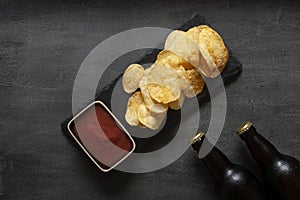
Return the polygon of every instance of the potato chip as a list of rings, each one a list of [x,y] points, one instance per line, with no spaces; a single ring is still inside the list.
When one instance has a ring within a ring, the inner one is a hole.
[[[153,99],[164,104],[166,104],[172,101],[174,101],[178,99],[179,97],[173,93],[171,89],[163,85],[155,83],[149,83],[148,85],[148,89],[150,94]],[[181,91],[179,90],[178,90],[179,92]]]
[[[160,114],[150,112],[150,111],[144,103],[143,103],[139,105],[138,114],[139,121],[144,125],[149,128],[153,130],[154,130],[158,129],[163,121],[163,120],[166,115],[167,111],[166,111],[162,113],[158,113]]]
[[[199,60],[199,64],[197,68],[196,69],[200,72],[207,77],[214,78],[216,78],[220,73],[217,66],[216,65],[213,61],[209,53],[204,47],[202,44],[199,44],[199,49],[201,53],[200,59]]]
[[[195,69],[189,69],[191,70],[186,70],[187,79],[192,88],[194,92],[194,96],[202,92],[202,91],[204,87],[205,83],[200,73]]]
[[[138,127],[142,128],[146,128],[146,126],[141,123],[139,123]]]
[[[191,98],[195,96],[194,90],[193,90],[192,86],[187,78],[186,70],[181,66],[175,69],[177,76],[177,81],[179,82],[181,91],[183,91],[184,95],[189,98]],[[195,69],[194,67],[193,69]]]
[[[171,69],[176,73],[177,81],[178,82],[180,86],[180,90],[183,91],[184,95],[189,98],[191,98],[195,96],[194,90],[193,89],[191,85],[187,79],[186,70],[182,67],[184,66],[180,66]],[[154,85],[152,89],[158,89],[157,87],[159,86],[155,85]],[[164,67],[163,65],[162,67]],[[195,69],[194,67],[193,69]]]
[[[185,97],[183,93],[181,93],[180,98],[177,100],[169,103],[169,107],[174,110],[178,110],[181,109],[184,102]]]
[[[177,55],[173,52],[168,51],[166,50],[162,50],[158,55],[156,61],[156,63],[161,65],[171,67],[175,69],[180,66],[181,66],[185,69],[190,69],[194,68],[193,65],[188,62],[183,58]]]
[[[177,30],[176,30],[172,32],[171,32],[167,38],[165,43],[165,47],[164,49],[171,52],[176,54],[183,58],[190,63],[195,67],[199,66],[199,61],[200,53],[198,45],[195,41],[187,37],[185,32]]]
[[[189,98],[195,97],[196,95],[195,90],[194,92],[193,86],[189,83],[188,87],[187,87],[182,91],[184,95],[185,96]]]
[[[144,75],[140,81],[139,83],[139,87],[143,96],[145,104],[150,111],[156,113],[162,113],[166,111],[168,107],[167,105],[163,104],[157,102],[152,99],[148,89],[148,79],[149,73],[151,69],[152,68],[147,68],[144,73]]]
[[[207,52],[207,53],[211,59],[211,61],[215,64],[218,69],[220,73],[226,65],[228,61],[229,54],[227,49],[220,35],[214,30],[208,26],[206,25],[200,25],[202,26],[197,26],[190,29],[186,32],[186,35],[193,40],[203,47],[203,53]]]
[[[127,105],[127,109],[125,115],[125,119],[129,125],[133,126],[137,126],[141,123],[140,122],[138,118],[138,111],[139,105],[143,103],[144,102],[143,97],[140,91],[136,92],[129,98]]]
[[[200,72],[209,77],[215,77],[219,75],[219,71],[209,54],[205,48],[205,46],[199,43],[192,38],[190,38],[188,34],[182,31],[173,31],[168,37],[165,44],[165,49],[175,53],[182,57],[190,63]]]
[[[138,64],[132,64],[125,70],[122,81],[123,87],[125,92],[130,93],[131,93],[137,90],[140,81],[143,76],[144,72],[144,67]]]
[[[166,104],[170,102],[175,101],[180,97],[181,89],[180,82],[177,80],[178,76],[176,72],[176,71],[171,68],[162,66],[157,64],[153,64],[151,67],[151,70],[148,77],[148,84],[147,84],[150,95],[157,102]]]

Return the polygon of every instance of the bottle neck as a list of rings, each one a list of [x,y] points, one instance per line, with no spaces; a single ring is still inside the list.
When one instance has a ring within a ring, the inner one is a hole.
[[[241,139],[245,141],[247,145],[255,160],[259,163],[264,167],[270,166],[280,154],[274,146],[267,140],[257,132],[255,128],[252,125],[249,129],[240,135]]]
[[[233,163],[216,147],[215,147],[207,141],[206,140],[203,145],[203,142],[204,138],[200,141],[198,141],[191,146],[199,153],[200,149],[202,145],[204,146],[205,144],[205,148],[210,148],[211,150],[202,160],[204,164],[211,174],[215,180],[218,180],[223,178],[227,170],[228,169],[232,167]]]

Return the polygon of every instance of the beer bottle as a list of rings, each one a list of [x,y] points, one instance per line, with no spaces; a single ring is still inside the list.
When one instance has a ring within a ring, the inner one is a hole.
[[[263,179],[270,192],[274,194],[283,200],[300,200],[300,165],[298,160],[290,156],[281,154],[273,145],[256,131],[255,127],[253,127],[251,122],[245,122],[237,131],[237,133],[246,143],[255,160],[259,163],[262,168],[263,172]]]
[[[242,166],[241,165],[237,165],[231,162],[218,148],[214,147],[213,148],[209,142],[208,143],[212,149],[205,157],[201,159],[208,170],[214,179],[217,192],[219,199],[224,200],[261,200],[266,199],[261,185],[254,175],[249,171]],[[191,141],[193,149],[199,153],[202,144],[205,137],[203,133],[199,132]]]

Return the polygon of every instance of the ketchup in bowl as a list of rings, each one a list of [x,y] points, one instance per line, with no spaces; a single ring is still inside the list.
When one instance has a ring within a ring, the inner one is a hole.
[[[135,147],[135,144],[129,133],[128,133],[122,125],[105,105],[100,101],[95,101],[84,109],[71,120],[68,125],[68,129],[73,137],[84,151],[90,158],[101,170],[105,172],[109,171],[117,165],[128,156],[132,153]]]

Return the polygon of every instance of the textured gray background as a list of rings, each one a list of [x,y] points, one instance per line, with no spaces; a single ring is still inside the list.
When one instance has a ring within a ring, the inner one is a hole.
[[[162,170],[145,174],[128,174],[114,171],[110,174],[104,174],[95,168],[88,159],[61,134],[59,125],[71,112],[71,97],[73,82],[79,66],[91,49],[109,36],[131,28],[147,26],[156,26],[170,28],[176,27],[197,12],[202,13],[207,19],[220,33],[239,59],[243,64],[243,72],[237,81],[226,87],[228,102],[228,109],[225,127],[217,146],[235,162],[245,164],[259,175],[258,168],[242,143],[234,133],[235,128],[244,120],[251,120],[262,134],[271,141],[284,153],[300,158],[299,137],[300,102],[299,81],[299,42],[300,4],[296,1],[231,2],[227,1],[150,1],[141,3],[137,1],[108,1],[104,2],[88,1],[34,1],[0,0],[0,184],[0,199],[215,199],[213,184],[210,175],[190,148],[179,160]],[[210,113],[209,102],[201,111],[203,131],[208,127]]]

